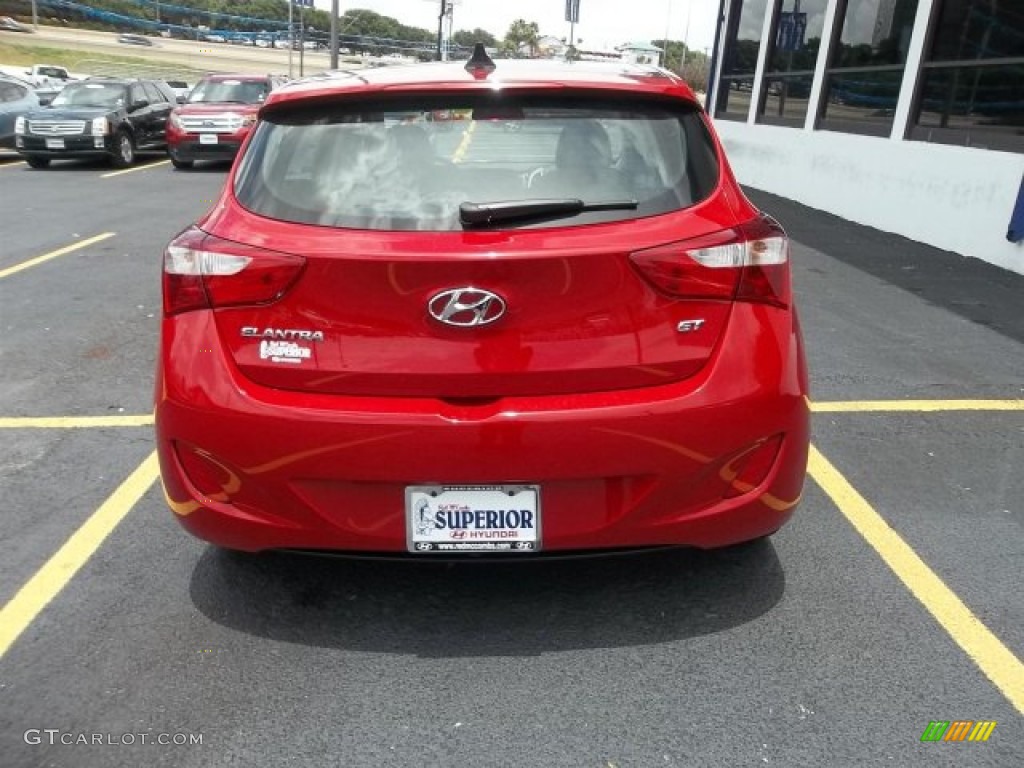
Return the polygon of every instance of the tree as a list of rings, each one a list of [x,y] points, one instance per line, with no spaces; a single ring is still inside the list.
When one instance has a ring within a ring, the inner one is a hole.
[[[490,33],[480,28],[477,28],[471,31],[465,30],[460,30],[453,34],[452,39],[457,45],[469,48],[472,48],[477,42],[481,42],[488,48],[493,48],[498,47],[498,40]]]
[[[708,57],[702,53],[696,52],[690,52],[679,74],[690,87],[696,92],[703,92],[707,89],[710,73],[710,63]]]
[[[540,36],[538,23],[534,22],[527,22],[522,19],[516,19],[510,26],[505,36],[504,47],[516,56],[524,45],[528,47],[530,58],[536,57],[538,40]]]

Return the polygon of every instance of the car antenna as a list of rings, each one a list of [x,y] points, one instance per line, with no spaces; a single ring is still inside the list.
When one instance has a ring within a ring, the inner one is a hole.
[[[476,77],[485,77],[495,70],[496,66],[494,62],[488,55],[483,42],[476,42],[472,55],[465,65],[465,69]]]

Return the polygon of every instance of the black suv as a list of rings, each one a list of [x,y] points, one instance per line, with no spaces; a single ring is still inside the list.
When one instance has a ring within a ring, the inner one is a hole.
[[[148,151],[164,152],[166,146],[165,129],[168,117],[176,102],[174,91],[164,81],[128,79],[98,78],[68,83],[48,106],[34,110],[17,119],[15,129],[15,147],[32,168],[46,168],[53,159],[107,156],[116,168],[133,164],[137,152]]]

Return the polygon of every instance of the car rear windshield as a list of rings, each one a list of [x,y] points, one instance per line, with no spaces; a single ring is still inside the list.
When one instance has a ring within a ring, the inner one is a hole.
[[[199,82],[189,96],[189,103],[204,102],[257,104],[264,101],[269,91],[269,84],[264,80],[254,80],[227,79],[223,80],[206,80]]]
[[[237,173],[234,190],[239,203],[250,211],[274,219],[341,228],[448,231],[465,228],[465,207],[508,202],[523,215],[502,217],[495,227],[554,227],[632,219],[685,209],[708,197],[718,183],[719,165],[713,143],[698,109],[678,100],[560,98],[507,95],[462,97],[457,103],[439,97],[327,105],[272,111],[264,115]],[[540,201],[582,201],[583,206],[540,209]]]

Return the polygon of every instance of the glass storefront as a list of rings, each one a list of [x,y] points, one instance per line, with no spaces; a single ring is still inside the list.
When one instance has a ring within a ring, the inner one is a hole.
[[[936,19],[932,41],[924,61],[909,138],[917,140],[1024,152],[1024,3],[993,0],[944,0]]]
[[[818,127],[825,129],[882,136],[890,135],[900,90],[917,8],[918,0],[849,0],[842,7],[842,32],[833,49],[824,87],[822,108]]]
[[[923,71],[918,104],[910,139],[1024,152],[1024,63],[1010,65],[928,68]]]
[[[802,127],[805,121],[813,76],[823,33],[827,0],[775,0],[778,8],[766,68],[765,85],[758,111],[758,122]]]
[[[757,61],[768,0],[738,0],[732,4],[726,32],[722,73],[716,101],[715,117],[738,120],[746,120],[748,116]]]
[[[907,139],[1024,152],[1024,0],[934,0],[931,12],[918,19],[920,0],[838,0],[832,28],[825,25],[828,0],[731,0],[722,38],[722,71],[715,95],[714,115],[719,119],[746,121],[750,113],[760,46],[766,45],[764,74],[754,118],[759,123],[797,127],[806,126],[809,110],[816,129],[881,136],[892,136],[899,102],[911,105],[907,121],[894,129]],[[923,55],[912,62],[917,71],[913,94],[901,93],[916,22],[929,24],[926,38],[920,29],[916,39],[924,43]],[[822,77],[820,100],[810,101],[820,51],[825,44],[830,52]],[[764,40],[765,15],[773,11],[772,31]]]

